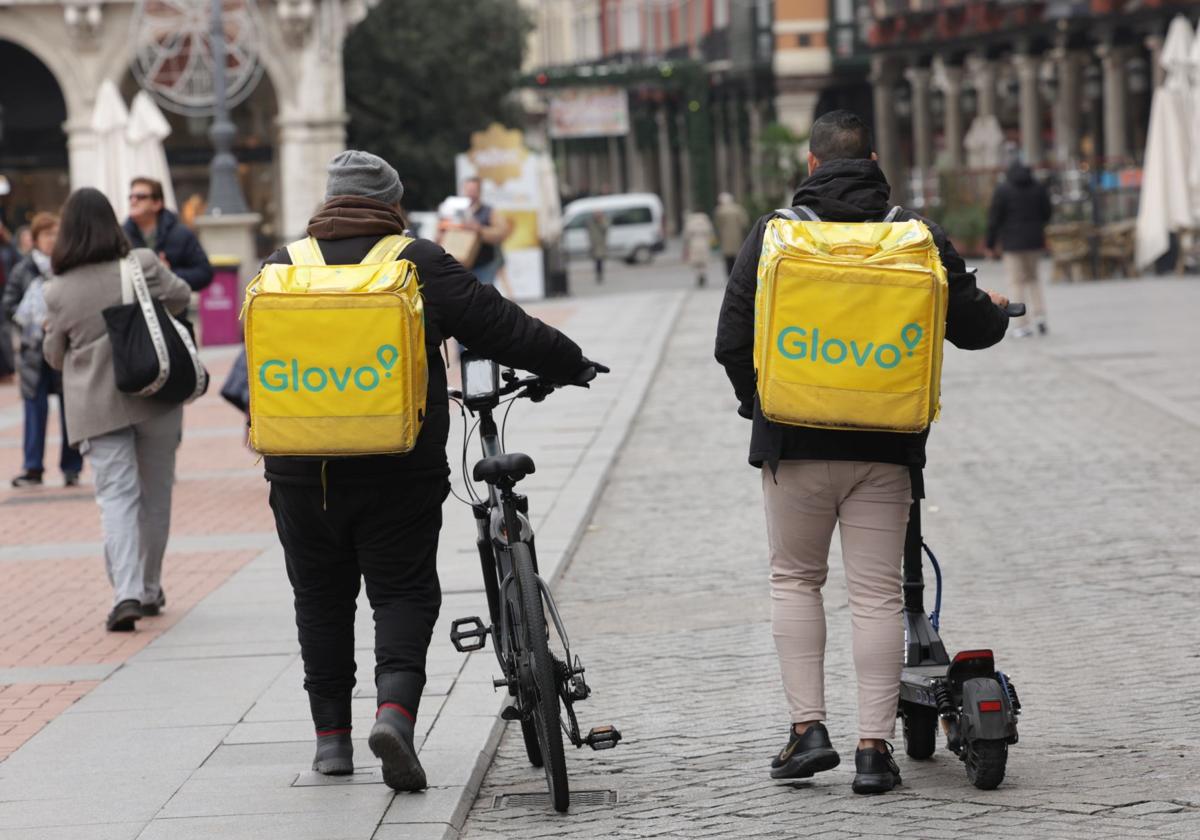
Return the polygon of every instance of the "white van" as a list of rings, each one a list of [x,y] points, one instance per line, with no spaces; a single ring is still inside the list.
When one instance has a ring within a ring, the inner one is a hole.
[[[567,257],[585,257],[589,255],[588,220],[597,211],[603,211],[608,217],[607,255],[611,258],[622,258],[629,262],[645,263],[650,261],[654,253],[664,250],[663,206],[659,197],[651,193],[628,193],[584,198],[568,203],[563,212],[563,248]]]

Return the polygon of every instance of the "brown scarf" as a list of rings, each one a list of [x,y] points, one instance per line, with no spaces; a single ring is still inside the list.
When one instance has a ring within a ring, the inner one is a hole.
[[[310,220],[306,233],[319,240],[334,240],[365,236],[380,236],[403,233],[406,227],[405,220],[395,207],[376,200],[357,196],[335,196],[327,201]]]

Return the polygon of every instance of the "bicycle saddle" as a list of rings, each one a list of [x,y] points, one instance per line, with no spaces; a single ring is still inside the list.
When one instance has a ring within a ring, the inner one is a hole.
[[[531,457],[522,453],[506,453],[506,454],[484,458],[475,464],[473,470],[473,478],[477,481],[484,481],[490,484],[496,484],[505,479],[513,483],[518,482],[528,475],[535,472],[535,465]]]

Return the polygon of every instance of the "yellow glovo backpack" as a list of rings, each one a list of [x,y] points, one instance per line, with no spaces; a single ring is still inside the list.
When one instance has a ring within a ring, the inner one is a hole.
[[[315,239],[304,239],[287,246],[292,265],[267,264],[248,287],[243,308],[250,393],[250,443],[255,450],[268,456],[342,456],[407,453],[414,448],[426,408],[428,370],[425,346],[423,305],[415,265],[399,257],[412,240],[396,234],[382,238],[359,264],[327,266]]]
[[[937,416],[948,295],[947,274],[930,230],[920,221],[895,222],[900,207],[895,207],[881,223],[823,223],[809,208],[800,207],[777,211],[786,218],[773,218],[766,226],[757,277],[754,357],[761,410],[768,420],[782,424],[829,429],[918,433],[926,429]]]

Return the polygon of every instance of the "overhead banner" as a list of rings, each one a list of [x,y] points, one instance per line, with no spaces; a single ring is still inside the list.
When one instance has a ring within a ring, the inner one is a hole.
[[[629,130],[629,116],[627,92],[621,88],[608,86],[604,87],[582,87],[557,90],[550,93],[548,120],[550,137],[557,139],[618,136],[625,136]]]

